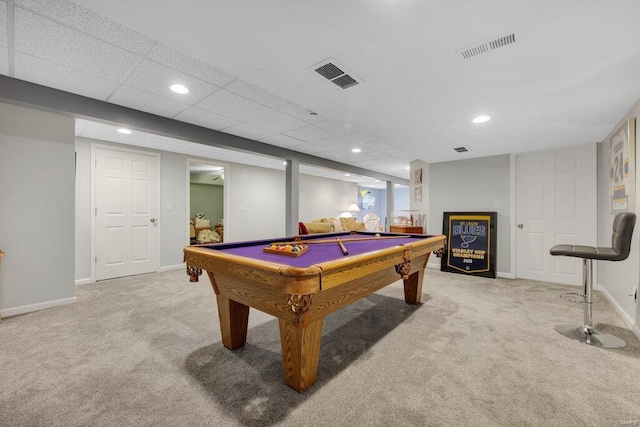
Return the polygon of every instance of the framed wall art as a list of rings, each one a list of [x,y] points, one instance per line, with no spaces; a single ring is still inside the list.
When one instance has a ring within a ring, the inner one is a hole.
[[[614,134],[609,140],[609,163],[610,181],[609,185],[610,203],[611,214],[616,214],[620,212],[631,211],[635,211],[635,199],[634,194],[635,188],[635,118],[628,118],[626,122]]]

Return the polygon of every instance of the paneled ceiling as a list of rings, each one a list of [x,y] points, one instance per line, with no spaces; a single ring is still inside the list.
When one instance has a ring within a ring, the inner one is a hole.
[[[313,2],[294,0],[199,1],[65,0],[0,0],[0,70],[1,74],[328,159],[407,179],[409,161],[439,162],[602,141],[640,96],[640,2],[635,0],[487,1],[352,0]],[[146,134],[113,137],[115,126],[79,121],[78,135],[203,156],[208,158],[282,168],[283,161]],[[313,70],[329,60],[360,83],[344,90]],[[176,82],[190,88],[187,95],[174,94],[168,87]],[[489,122],[475,124],[470,120],[479,115],[492,116]],[[457,153],[454,148],[466,146],[466,153]],[[308,172],[326,174],[311,167]]]

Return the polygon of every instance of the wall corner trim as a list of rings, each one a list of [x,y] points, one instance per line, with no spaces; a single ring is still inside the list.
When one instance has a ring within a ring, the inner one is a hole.
[[[631,329],[636,336],[640,339],[640,328],[638,324],[630,317],[620,305],[609,293],[604,286],[599,286],[599,290],[607,299],[616,310],[625,323],[629,329]]]

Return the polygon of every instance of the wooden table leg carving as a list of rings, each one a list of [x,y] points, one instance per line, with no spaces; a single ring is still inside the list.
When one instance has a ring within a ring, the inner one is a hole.
[[[290,294],[288,298],[287,302],[290,308],[293,313],[293,324],[297,326],[305,326],[308,322],[308,317],[307,313],[311,305],[312,294],[305,294],[301,295],[295,294]]]
[[[279,319],[279,323],[281,340],[285,381],[292,388],[301,393],[313,384],[316,380],[322,331],[323,317],[310,323],[305,327],[299,327],[295,326],[289,321]]]
[[[249,311],[249,306],[240,303],[218,293],[216,297],[218,309],[220,324],[223,345],[231,350],[242,346],[246,343]]]
[[[187,273],[190,277],[190,282],[197,282],[199,281],[199,277],[202,273],[202,269],[188,265],[187,264],[186,271]]]

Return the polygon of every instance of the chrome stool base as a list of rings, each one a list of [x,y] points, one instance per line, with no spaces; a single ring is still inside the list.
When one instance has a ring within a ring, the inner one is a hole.
[[[626,347],[627,343],[621,339],[613,335],[600,332],[591,327],[583,325],[579,326],[573,325],[559,325],[555,327],[556,331],[566,337],[572,339],[591,345],[604,348],[609,348],[613,349]]]

